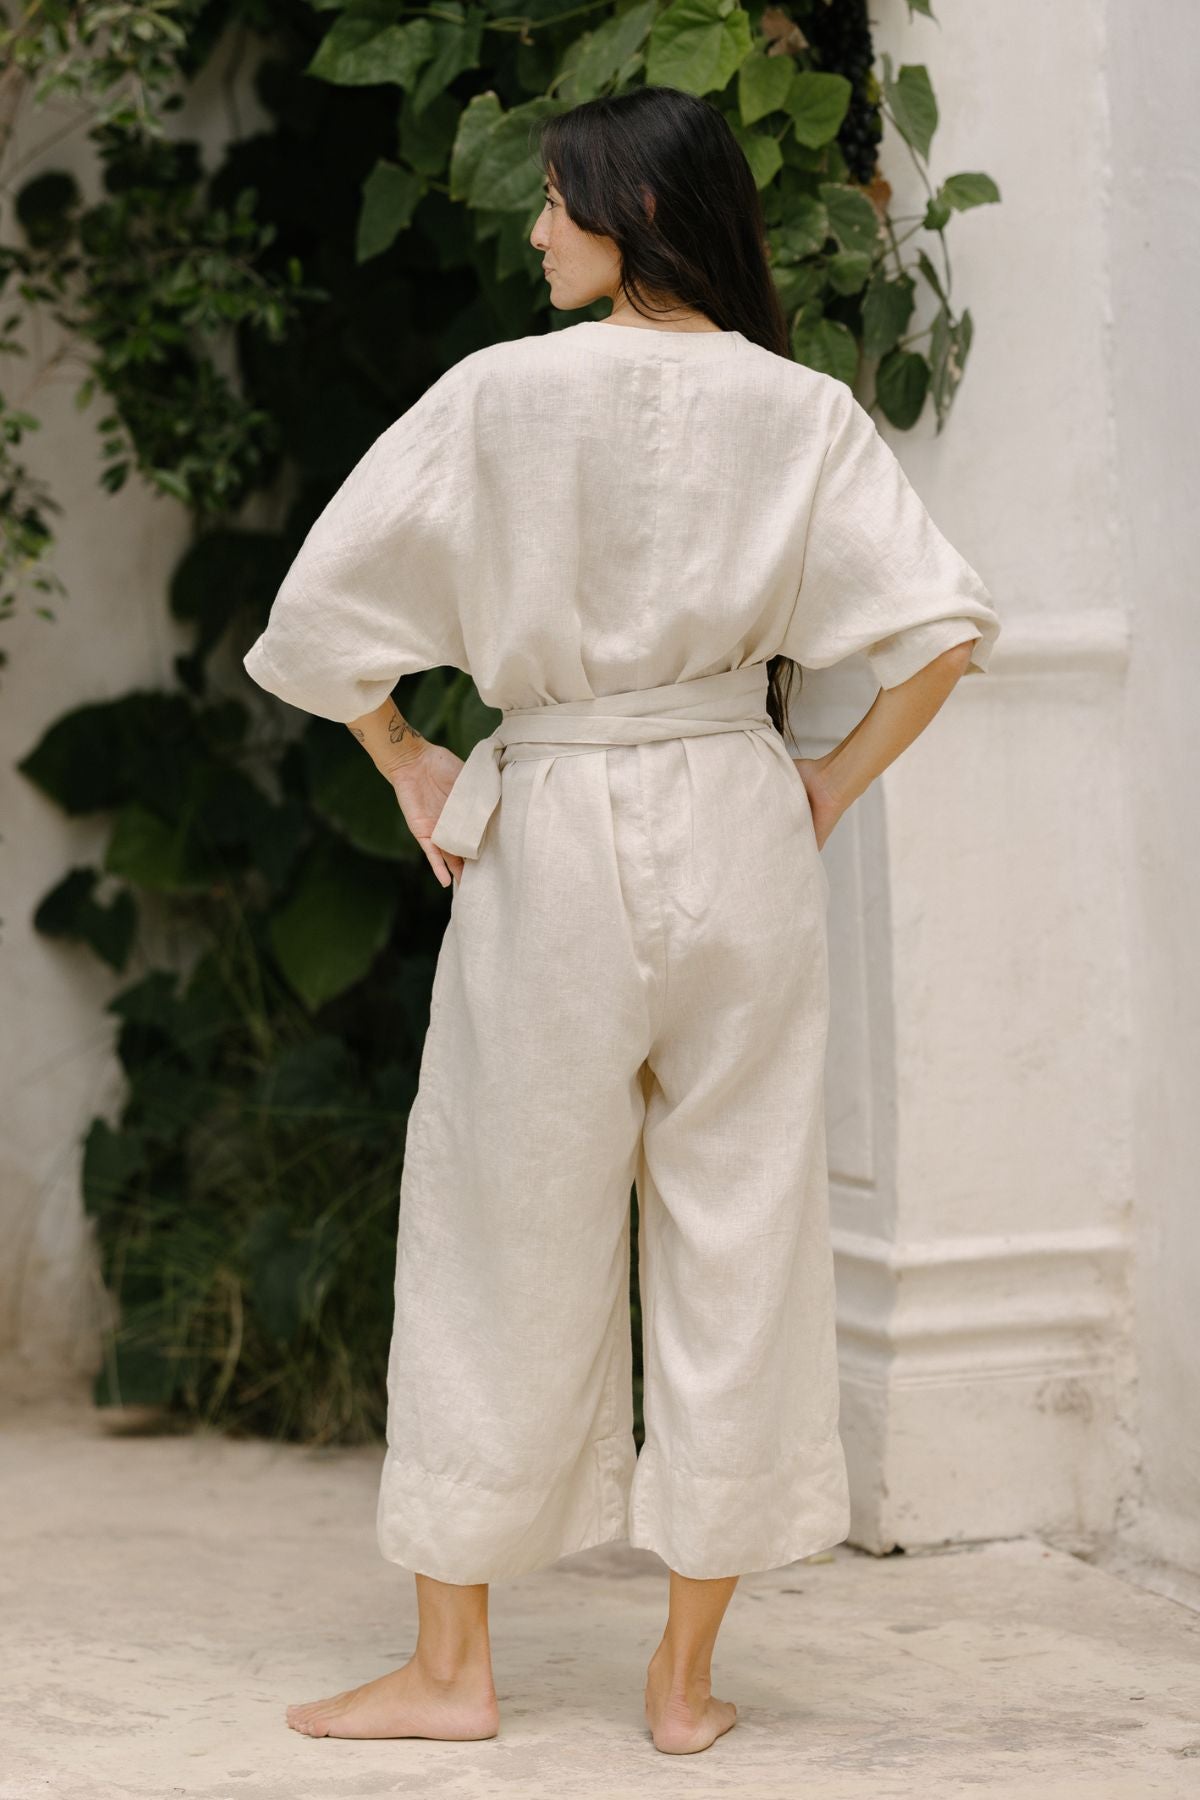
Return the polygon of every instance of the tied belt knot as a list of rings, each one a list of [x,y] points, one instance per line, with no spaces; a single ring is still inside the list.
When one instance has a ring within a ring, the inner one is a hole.
[[[583,699],[506,710],[495,730],[472,748],[444,804],[431,838],[440,850],[471,860],[479,856],[484,834],[502,796],[501,769],[511,761],[549,758],[644,743],[740,731],[766,735],[795,776],[789,754],[767,711],[767,665],[763,661],[680,682]]]

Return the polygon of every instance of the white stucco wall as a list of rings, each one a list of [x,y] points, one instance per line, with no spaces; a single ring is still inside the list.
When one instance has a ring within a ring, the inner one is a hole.
[[[1119,731],[1127,622],[1113,554],[1115,469],[1108,391],[1104,13],[1082,0],[1048,9],[1024,0],[999,12],[952,0],[937,5],[940,24],[912,21],[898,0],[875,12],[877,50],[929,68],[942,115],[931,153],[933,183],[958,170],[985,170],[999,182],[1003,204],[955,217],[948,232],[956,311],[969,304],[977,329],[966,378],[944,431],[886,432],[938,522],[989,582],[1005,626],[987,676],[968,676],[917,743],[882,776],[833,837],[835,1002],[829,1101],[844,1408],[855,1501],[854,1541],[876,1548],[1037,1530],[1072,1544],[1112,1529],[1131,1476],[1128,1256],[1132,1195],[1126,931],[1110,868],[1123,823]],[[813,695],[824,742],[849,728],[873,693],[837,671]],[[903,145],[889,138],[883,160],[897,214],[920,213],[925,195]]]
[[[1134,998],[1132,1068],[1137,1214],[1136,1301],[1140,1469],[1128,1535],[1152,1556],[1200,1573],[1200,965],[1194,905],[1200,868],[1200,714],[1195,671],[1200,642],[1200,598],[1196,556],[1200,479],[1200,361],[1197,356],[1196,306],[1200,285],[1200,139],[1194,82],[1200,63],[1200,11],[1181,0],[1130,8],[1109,0],[1111,358],[1110,385],[1119,491],[1114,559],[1133,625],[1121,769],[1129,830],[1114,858],[1128,877]]]
[[[945,434],[890,434],[936,518],[990,581],[1006,625],[989,677],[966,681],[915,747],[881,778],[832,842],[836,1006],[830,1070],[830,1126],[846,1442],[852,1463],[856,1541],[873,1548],[1033,1530],[1082,1547],[1108,1539],[1193,1571],[1200,1563],[1200,1256],[1194,1106],[1200,984],[1187,911],[1200,837],[1192,791],[1199,731],[1187,684],[1198,628],[1187,585],[1194,508],[1197,378],[1189,328],[1197,248],[1197,139],[1187,80],[1198,50],[1196,14],[1166,2],[1133,15],[1091,0],[990,9],[941,0],[940,28],[912,23],[901,0],[880,7],[877,48],[929,66],[942,107],[933,174],[982,167],[999,180],[1005,204],[952,223],[955,296],[970,303],[978,329],[969,374]],[[817,741],[835,742],[871,695],[840,672],[813,687]],[[918,210],[921,191],[894,140],[883,162],[900,210]]]

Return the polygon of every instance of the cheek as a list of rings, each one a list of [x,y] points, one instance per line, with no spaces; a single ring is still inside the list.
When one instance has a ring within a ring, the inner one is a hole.
[[[555,260],[581,270],[586,270],[595,264],[596,242],[561,214],[556,214],[552,226],[553,251]]]

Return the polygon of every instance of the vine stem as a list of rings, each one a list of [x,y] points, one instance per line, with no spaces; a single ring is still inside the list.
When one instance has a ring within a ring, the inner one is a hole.
[[[13,63],[0,74],[0,158],[6,152],[15,128],[16,120],[24,93],[29,85],[29,80],[24,71]]]
[[[25,410],[39,389],[53,381],[59,371],[67,369],[73,360],[78,360],[85,373],[90,372],[92,365],[70,340],[66,339],[44,359],[16,401],[16,409]]]
[[[928,176],[926,166],[885,101],[881,100],[880,109],[886,118],[895,128],[907,149],[930,202],[935,199],[935,193]],[[949,303],[952,285],[952,273],[948,248],[943,227],[933,227],[940,242],[945,272],[944,283],[947,311],[950,311]]]
[[[893,245],[901,245],[907,242],[919,231],[924,228],[919,222],[897,239],[893,230],[892,235]]]
[[[920,330],[907,335],[898,340],[895,348],[903,349],[919,341],[923,338],[930,335],[932,331],[932,323]]]
[[[586,0],[586,3],[543,19],[535,19],[527,15],[516,14],[484,21],[484,30],[498,30],[508,35],[519,34],[526,35],[537,30],[559,25],[566,21],[602,10],[606,12],[610,11],[610,0]],[[446,18],[445,14],[439,14],[433,9],[428,9],[431,16]]]
[[[93,114],[80,114],[60,130],[39,141],[35,147],[13,163],[7,172],[4,180],[0,185],[0,195],[12,199],[11,183],[30,163],[39,158],[47,151],[92,122]],[[2,156],[7,143],[7,138],[10,127],[0,127],[0,156]]]

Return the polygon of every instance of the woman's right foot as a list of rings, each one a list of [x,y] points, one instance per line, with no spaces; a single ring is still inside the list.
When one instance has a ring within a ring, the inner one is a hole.
[[[736,1723],[737,1709],[735,1703],[712,1698],[710,1681],[696,1677],[683,1686],[672,1680],[669,1661],[657,1651],[649,1664],[645,1692],[645,1713],[655,1747],[667,1754],[687,1754],[704,1750]]]
[[[485,1668],[444,1680],[429,1675],[414,1657],[402,1667],[362,1685],[318,1701],[291,1705],[285,1710],[288,1726],[311,1737],[386,1738],[414,1736],[439,1739],[470,1740],[496,1736],[499,1726],[498,1705],[490,1674]]]

